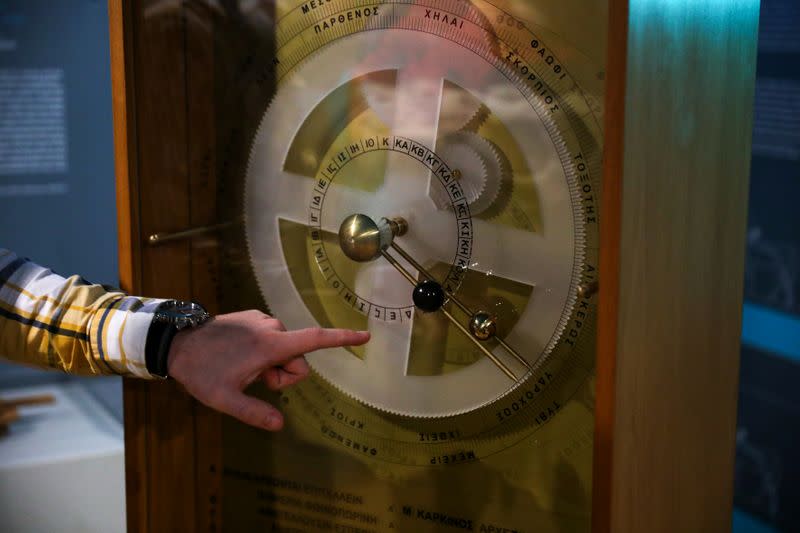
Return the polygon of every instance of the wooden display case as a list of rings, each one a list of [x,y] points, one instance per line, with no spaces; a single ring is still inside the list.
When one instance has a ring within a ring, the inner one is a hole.
[[[595,160],[602,191],[599,212],[599,293],[597,297],[596,355],[581,386],[588,415],[555,455],[583,457],[572,475],[559,478],[534,502],[570,500],[547,507],[545,522],[526,524],[534,531],[655,532],[730,531],[744,250],[758,2],[584,1],[571,3],[569,13],[556,2],[495,2],[519,17],[490,17],[488,8],[479,8],[499,34],[531,27],[557,44],[582,35],[584,55],[566,55],[563,68],[575,71],[589,111],[597,118]],[[273,3],[131,1],[109,0],[121,277],[123,288],[136,294],[199,300],[213,313],[264,306],[256,281],[247,276],[247,244],[241,230],[243,181],[253,138],[285,65],[275,28],[293,6],[305,12],[382,4],[341,0]],[[176,383],[127,380],[124,386],[128,523],[129,531],[216,531],[241,529],[240,523],[308,531],[324,529],[321,524],[278,519],[275,494],[289,501],[273,484],[244,490],[241,484],[256,483],[298,458],[285,450],[312,442],[301,430],[288,438],[257,435],[192,400]],[[310,478],[319,490],[346,492],[366,502],[361,510],[376,517],[369,529],[409,531],[434,525],[402,514],[426,506],[402,491],[384,497],[377,511],[353,483],[365,475],[376,492],[405,483],[395,471],[363,474],[348,451],[328,452],[324,444],[307,449],[327,458]],[[500,497],[516,504],[493,516],[518,528],[509,516],[523,508],[520,486],[540,484],[538,478],[512,479],[489,468],[484,478],[454,475],[451,483],[419,481],[420,494],[467,492],[490,500]],[[429,1],[420,7],[452,14],[470,2]],[[488,530],[491,519],[462,511],[475,530]],[[242,479],[241,462],[256,449],[255,469]],[[359,524],[327,513],[327,525]]]

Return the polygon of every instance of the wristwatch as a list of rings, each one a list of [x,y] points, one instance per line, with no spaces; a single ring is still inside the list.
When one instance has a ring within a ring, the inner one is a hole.
[[[176,300],[165,300],[156,310],[148,332],[145,348],[145,360],[148,372],[152,375],[165,379],[169,377],[167,364],[170,347],[175,334],[179,331],[188,328],[196,328],[211,318],[210,314],[199,303]]]

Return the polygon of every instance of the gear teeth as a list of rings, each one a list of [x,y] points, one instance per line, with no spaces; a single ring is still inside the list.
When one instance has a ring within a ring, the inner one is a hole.
[[[464,165],[470,172],[464,174],[461,183],[467,197],[472,215],[477,215],[493,207],[497,202],[504,190],[509,190],[511,179],[511,169],[505,157],[494,143],[476,133],[461,131],[447,136],[441,141],[444,146],[441,151],[443,158],[447,152],[462,148],[468,151],[470,159],[478,163],[463,164],[445,159],[450,168],[460,168]],[[481,171],[470,169],[471,164],[477,166],[479,163]]]
[[[485,209],[484,214],[487,218],[493,219],[499,216],[505,210],[512,198],[514,190],[513,171],[512,167],[506,156],[494,142],[487,141],[498,162],[500,169],[498,173],[499,179],[499,189],[497,194],[491,204]]]
[[[465,142],[466,136],[471,134],[459,133],[446,137],[438,154],[451,170],[459,170],[462,176],[458,182],[472,211],[475,203],[485,195],[489,178],[489,169],[483,153],[478,153],[469,143]],[[432,198],[438,207],[443,210],[451,208],[449,196],[440,186],[431,190]]]
[[[485,104],[481,104],[479,108],[459,131],[462,132],[477,133],[479,129],[483,126],[488,119],[491,113],[490,109]]]

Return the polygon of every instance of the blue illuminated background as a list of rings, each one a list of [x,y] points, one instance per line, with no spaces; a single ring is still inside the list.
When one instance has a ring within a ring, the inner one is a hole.
[[[743,532],[778,531],[800,531],[800,457],[797,447],[800,442],[800,212],[797,201],[800,196],[800,24],[800,3],[795,0],[762,0],[761,8],[752,156],[747,255],[738,418],[735,499],[737,510],[734,530]]]

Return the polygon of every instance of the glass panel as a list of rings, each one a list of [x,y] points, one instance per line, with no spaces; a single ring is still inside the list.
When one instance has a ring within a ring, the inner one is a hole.
[[[327,350],[308,355],[314,376],[277,396],[258,386],[252,391],[282,405],[288,423],[284,431],[273,436],[224,419],[223,523],[228,530],[432,530],[447,526],[484,531],[589,531],[593,418],[593,370],[606,5],[578,0],[540,2],[315,0],[306,2],[189,4],[190,48],[196,34],[215,44],[190,50],[187,73],[214,71],[214,147],[207,158],[216,178],[216,209],[225,229],[208,242],[219,250],[219,258],[209,262],[221,311],[257,307],[270,311],[292,329],[319,325],[370,329],[373,338],[364,348]],[[443,309],[425,313],[414,307],[413,290],[430,275],[447,299]],[[349,216],[364,214],[376,227],[359,234]],[[406,274],[374,249],[394,241],[385,251]],[[473,336],[467,325],[482,311]]]

